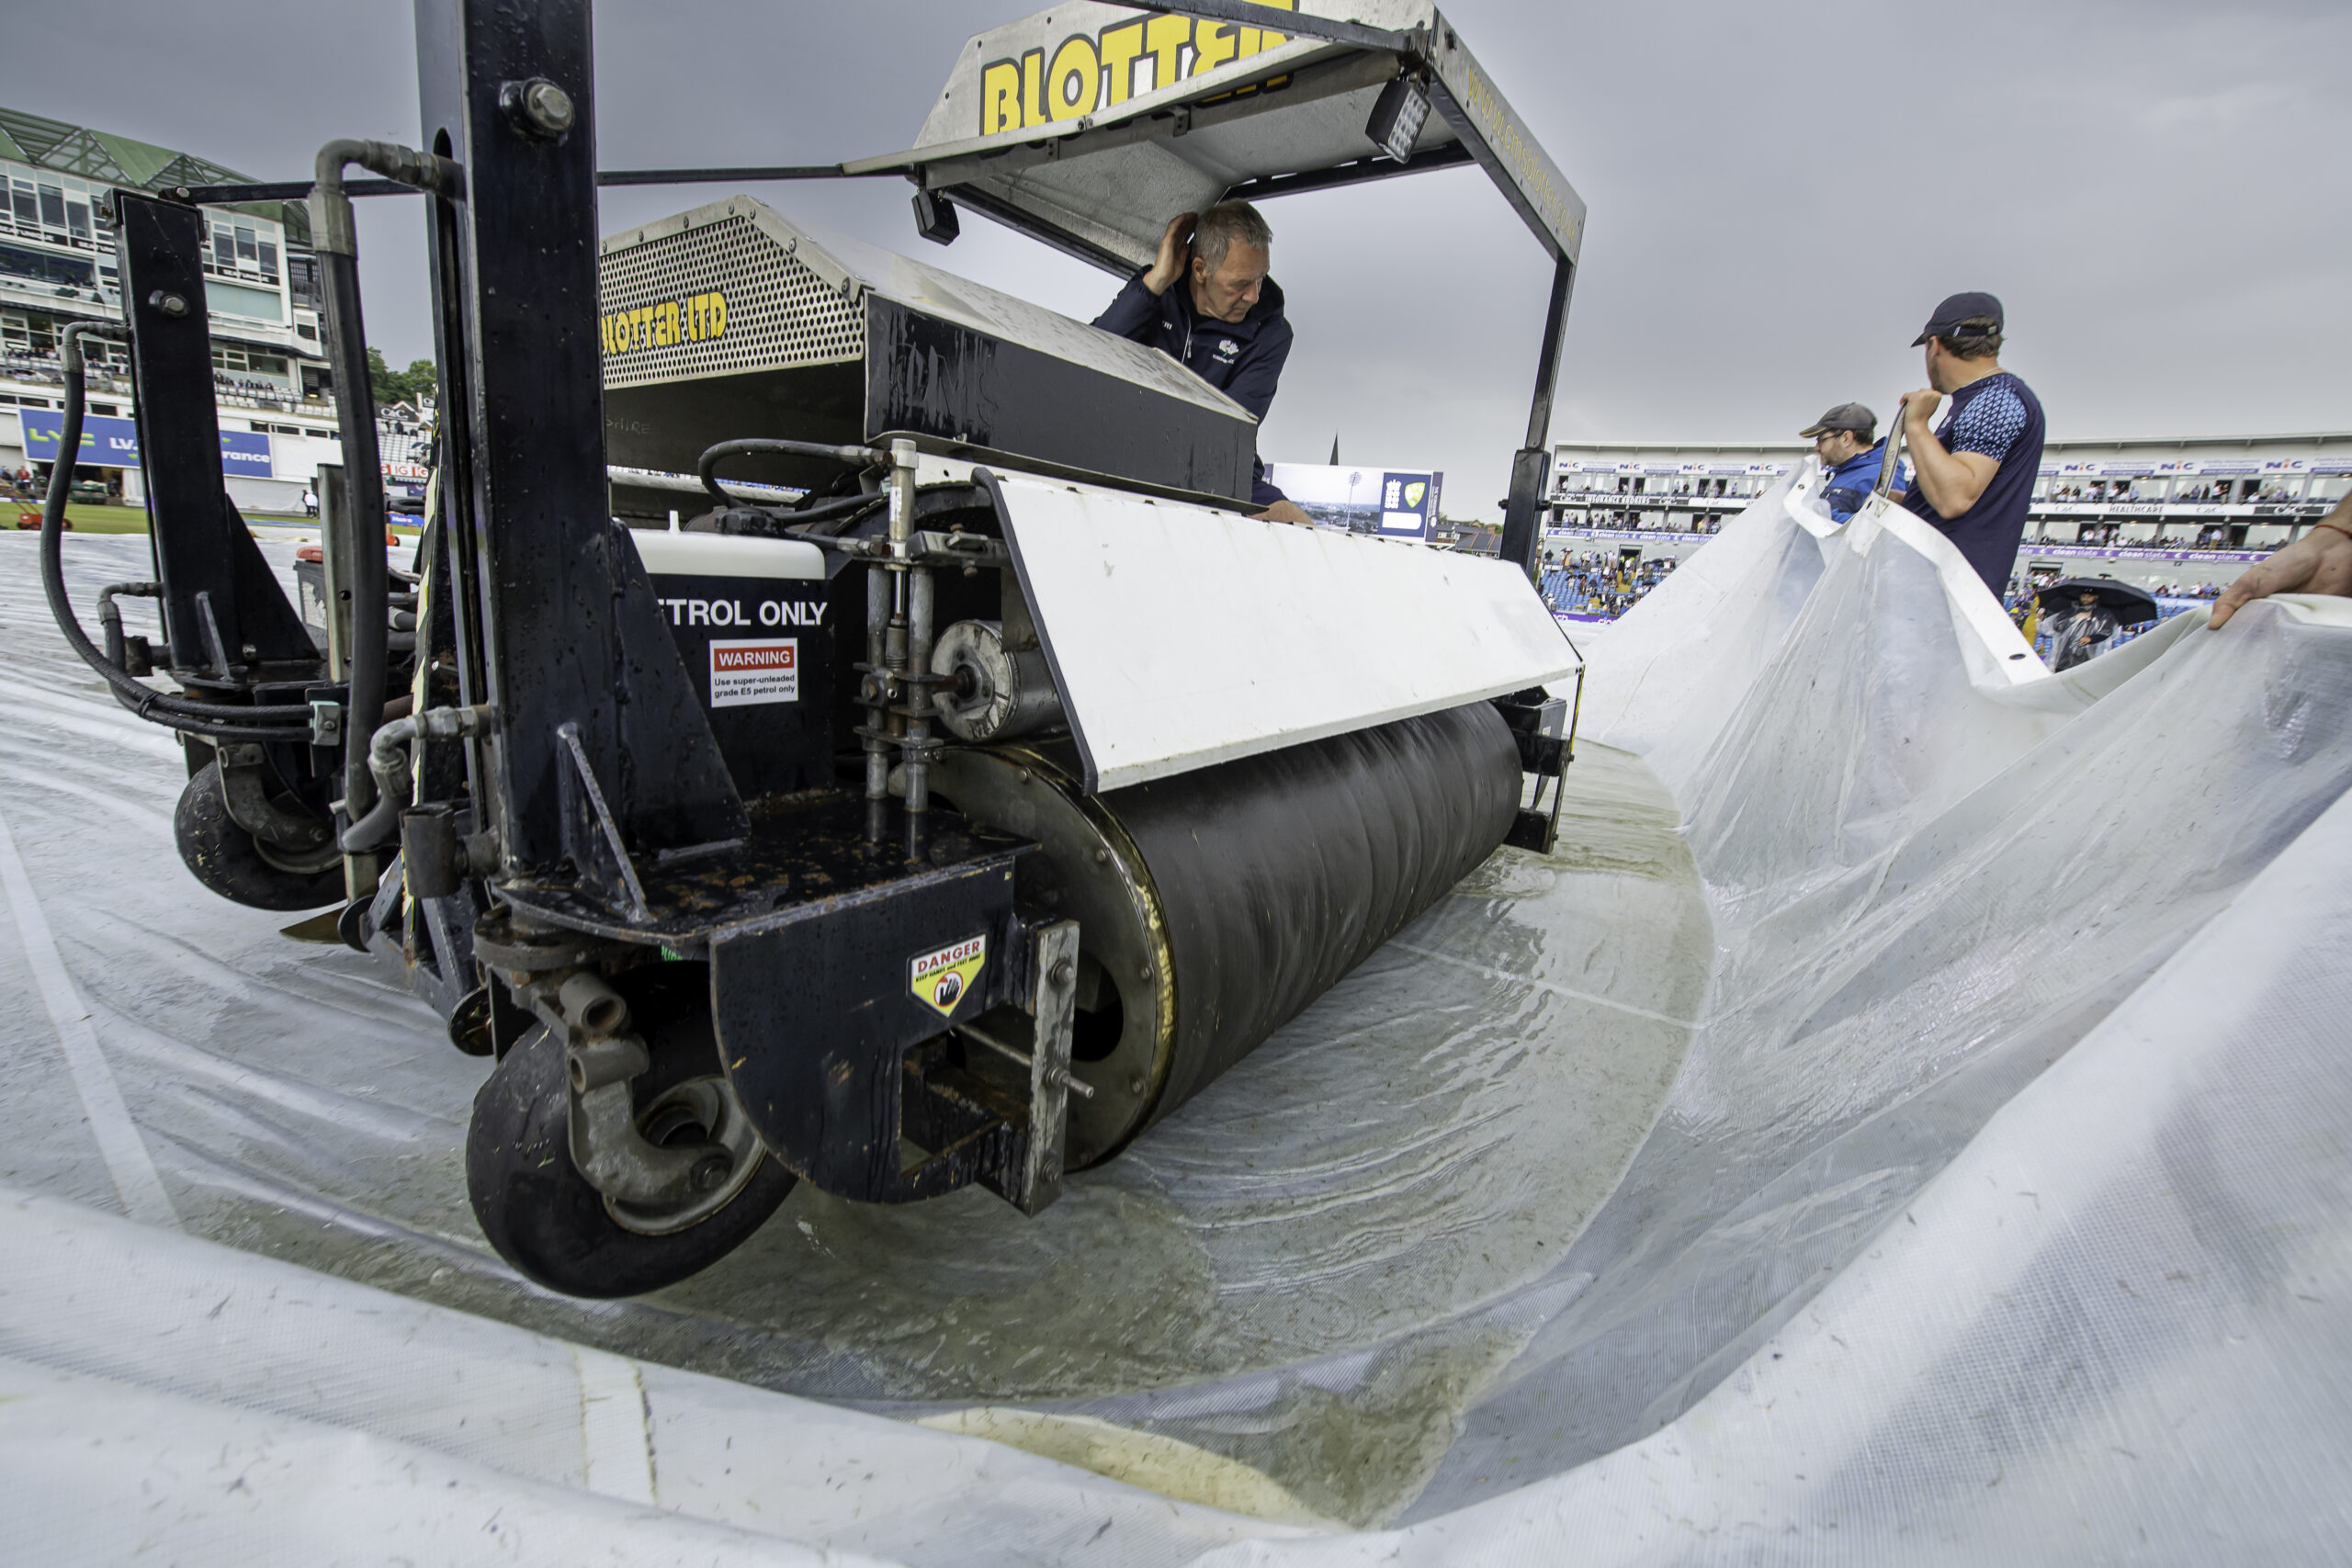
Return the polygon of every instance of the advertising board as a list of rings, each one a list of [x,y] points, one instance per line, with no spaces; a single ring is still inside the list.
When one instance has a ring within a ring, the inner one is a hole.
[[[136,423],[131,420],[94,414],[85,416],[76,465],[123,468],[141,468]],[[224,475],[266,479],[275,478],[269,436],[266,433],[221,431],[220,436]],[[28,461],[53,462],[57,457],[64,418],[62,411],[19,410],[26,455]]]
[[[1269,464],[1268,479],[1322,526],[1396,538],[1427,538],[1431,523],[1438,517],[1443,474],[1433,470],[1398,470],[1374,466]]]

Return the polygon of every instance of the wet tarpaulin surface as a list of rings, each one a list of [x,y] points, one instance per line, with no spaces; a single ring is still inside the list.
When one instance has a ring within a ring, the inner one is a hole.
[[[1034,1221],[977,1189],[924,1205],[869,1208],[797,1190],[752,1244],[683,1286],[636,1302],[583,1304],[520,1282],[481,1242],[464,1198],[462,1129],[487,1065],[450,1049],[435,1017],[356,953],[286,941],[275,918],[206,895],[175,863],[167,820],[184,770],[175,742],[115,709],[45,624],[27,547],[6,581],[6,652],[28,689],[0,705],[24,777],[1,807],[152,1180],[191,1234],[636,1357],[909,1417],[956,1420],[1035,1444],[1063,1440],[954,1413],[1016,1404],[1135,1426],[1238,1461],[1272,1478],[1275,1515],[1366,1523],[1396,1516],[1440,1462],[1464,1404],[1507,1364],[1561,1292],[1554,1265],[1633,1156],[1678,1068],[1705,980],[1708,919],[1669,802],[1630,757],[1597,751],[1579,773],[1570,853],[1498,856],[1250,1061]],[[20,1007],[4,1020],[6,1092],[44,1143],[0,1164],[0,1181],[104,1207],[119,1201],[44,1012]],[[76,592],[139,571],[143,541],[69,540]]]
[[[176,1537],[202,1562],[221,1509],[174,1454],[271,1452],[294,1470],[359,1442],[341,1483],[400,1540],[512,1503],[510,1556],[560,1555],[561,1521],[609,1516],[639,1559],[786,1561],[804,1544],[910,1561],[1610,1561],[2340,1558],[2352,1258],[2343,1038],[2352,628],[2326,604],[2268,604],[2213,635],[2190,618],[2055,680],[2016,666],[1996,611],[1934,537],[1896,517],[1831,531],[1769,495],[1600,641],[1588,689],[1587,735],[1562,855],[1504,853],[1234,1075],[1035,1223],[981,1201],[883,1215],[797,1196],[742,1255],[658,1298],[585,1306],[529,1291],[489,1259],[465,1211],[456,1145],[480,1070],[354,955],[289,945],[177,873],[164,828],[179,766],[168,741],[107,710],[39,618],[26,547],[6,575],[7,898],[51,934],[0,962],[10,1185],[41,1194],[0,1212],[16,1252],[44,1263],[0,1289],[11,1390],[0,1433],[61,1501],[0,1529],[71,1558],[96,1503],[139,1479],[182,1508]],[[326,1540],[254,1468],[247,1561]],[[154,1417],[109,1470],[74,1458],[112,1402]],[[161,1198],[186,1231],[280,1264],[98,1218]],[[129,543],[74,541],[81,585],[132,572]],[[1193,1502],[1173,1502],[940,1428],[1001,1437]],[[343,1348],[334,1378],[259,1345]],[[379,1467],[435,1477],[445,1506],[382,1481]],[[393,1343],[444,1397],[397,1388]],[[203,1377],[155,1346],[202,1344]],[[775,1480],[747,1483],[717,1432]]]

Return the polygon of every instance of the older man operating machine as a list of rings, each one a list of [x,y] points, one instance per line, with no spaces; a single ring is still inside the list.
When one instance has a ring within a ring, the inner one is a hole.
[[[1229,201],[1175,216],[1165,228],[1154,264],[1133,277],[1092,325],[1164,352],[1264,421],[1293,342],[1280,286],[1268,276],[1272,235],[1263,217],[1248,202]],[[1266,479],[1262,458],[1253,463],[1252,502],[1265,519],[1308,525],[1312,520]]]

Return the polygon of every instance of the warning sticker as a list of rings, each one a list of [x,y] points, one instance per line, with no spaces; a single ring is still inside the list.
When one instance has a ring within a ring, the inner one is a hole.
[[[913,996],[944,1016],[951,1016],[961,999],[975,985],[985,962],[987,939],[983,933],[910,961],[910,989]]]
[[[709,643],[710,672],[710,706],[715,707],[797,701],[797,638],[738,640],[715,639]]]

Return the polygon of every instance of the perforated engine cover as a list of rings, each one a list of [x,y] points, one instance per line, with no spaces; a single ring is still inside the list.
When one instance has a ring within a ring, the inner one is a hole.
[[[645,333],[642,321],[619,321],[607,326],[605,385],[610,388],[655,384],[707,376],[857,361],[865,354],[865,315],[862,290],[820,275],[743,214],[729,213],[715,220],[662,233],[616,250],[608,241],[601,263],[600,282],[604,311],[611,318],[697,296],[716,295],[725,302],[722,332],[691,335],[682,328],[673,343],[665,330]],[[624,330],[648,339],[642,349],[613,339]]]
[[[1071,467],[1093,474],[1241,500],[1248,495],[1256,423],[1246,412],[1162,354],[895,254],[792,223],[756,200],[740,196],[605,239],[600,273],[608,460],[628,467],[690,474],[702,450],[720,440],[763,434],[837,444],[910,433],[956,446]],[[802,485],[831,478],[831,472],[754,459],[728,468],[729,476]]]

